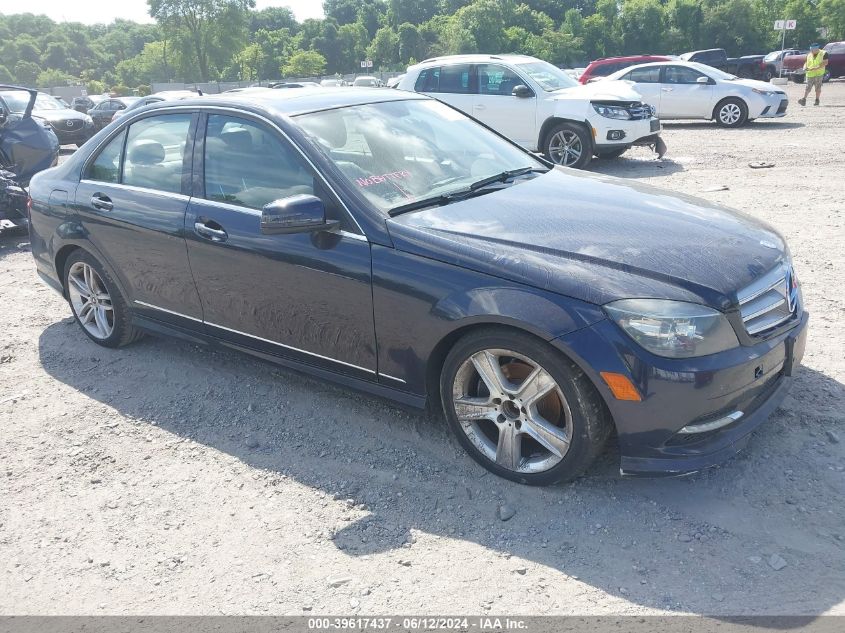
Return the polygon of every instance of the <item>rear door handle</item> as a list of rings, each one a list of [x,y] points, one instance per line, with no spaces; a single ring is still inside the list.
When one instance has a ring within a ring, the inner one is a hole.
[[[194,223],[195,232],[200,236],[213,242],[225,242],[228,238],[228,234],[217,222],[208,219],[200,218]]]
[[[673,88],[662,88],[662,91],[665,92],[672,92],[673,90]]]
[[[95,193],[91,199],[91,206],[96,209],[100,210],[109,211],[113,210],[113,204],[110,198],[103,194],[99,193]]]

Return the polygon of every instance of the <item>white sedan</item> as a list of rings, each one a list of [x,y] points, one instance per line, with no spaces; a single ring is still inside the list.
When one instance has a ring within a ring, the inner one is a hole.
[[[606,79],[621,80],[632,82],[636,91],[642,95],[644,101],[654,107],[660,119],[701,119],[714,120],[725,127],[738,127],[756,118],[763,117],[781,117],[785,115],[788,104],[787,94],[775,86],[761,81],[739,78],[707,65],[694,62],[671,61],[650,63],[630,67],[612,74]]]

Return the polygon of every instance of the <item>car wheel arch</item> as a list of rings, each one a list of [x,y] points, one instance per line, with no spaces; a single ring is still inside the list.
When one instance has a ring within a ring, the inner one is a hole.
[[[750,110],[749,105],[745,98],[732,91],[730,94],[720,99],[713,108],[711,115],[711,120],[718,122],[718,113],[720,108],[728,101],[740,101],[743,108],[744,107],[746,115],[746,123],[748,119]]]
[[[87,253],[96,259],[103,267],[117,286],[123,297],[128,298],[125,286],[122,279],[106,259],[94,248],[89,244],[81,244],[77,242],[71,242],[62,245],[58,250],[54,258],[54,262],[55,270],[63,289],[63,296],[66,296],[67,290],[66,286],[65,269],[67,261],[74,252],[80,250]]]
[[[540,131],[538,138],[538,149],[541,151],[550,132],[554,127],[562,123],[569,123],[582,126],[589,134],[592,139],[592,131],[590,123],[586,120],[579,120],[576,118],[569,118],[555,115],[547,118],[542,125]]]

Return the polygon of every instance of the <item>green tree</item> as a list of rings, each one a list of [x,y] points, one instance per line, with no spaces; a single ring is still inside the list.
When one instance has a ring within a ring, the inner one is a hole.
[[[385,26],[378,30],[375,37],[367,49],[367,56],[372,59],[376,67],[392,67],[398,63],[398,49],[399,41],[397,33],[390,27]]]
[[[15,80],[12,74],[9,70],[5,65],[0,64],[0,82],[5,83],[10,83]]]
[[[421,35],[417,26],[406,22],[400,25],[398,31],[398,54],[399,62],[403,64],[408,64],[411,59],[423,59],[426,55],[427,47],[423,38]]]
[[[659,0],[624,0],[618,21],[624,54],[640,54],[655,53],[661,50],[663,36],[666,29],[664,8]]]
[[[261,78],[260,74],[266,59],[266,55],[259,44],[254,43],[247,46],[234,56],[233,60],[238,72],[238,78],[247,81],[254,81]]]
[[[284,77],[314,77],[322,75],[326,67],[326,59],[319,53],[315,51],[299,51],[291,56],[288,62],[281,70]]]
[[[32,86],[36,84],[37,78],[41,71],[41,70],[38,64],[28,61],[22,61],[15,63],[14,72],[16,82],[28,86]]]
[[[212,58],[227,48],[231,49],[232,40],[237,40],[246,25],[247,10],[255,6],[254,0],[147,0],[151,16],[160,22],[171,23],[184,32],[188,48],[194,54],[202,81],[207,81],[211,78]]]
[[[820,0],[819,5],[820,18],[823,26],[828,30],[828,41],[838,41],[845,40],[845,0]]]
[[[54,69],[48,69],[39,73],[39,74],[36,80],[36,87],[43,90],[58,86],[66,86],[76,81],[77,79],[60,70]]]

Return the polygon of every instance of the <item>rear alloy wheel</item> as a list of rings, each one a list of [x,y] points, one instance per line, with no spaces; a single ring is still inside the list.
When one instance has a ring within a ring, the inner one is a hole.
[[[459,341],[447,357],[441,379],[441,395],[449,424],[463,446],[477,462],[496,474],[511,480],[532,485],[546,485],[574,478],[584,471],[604,444],[610,429],[609,420],[595,390],[580,370],[543,342],[518,332],[490,330],[472,334]]]
[[[142,336],[142,332],[131,324],[128,309],[117,287],[96,259],[85,251],[78,250],[71,254],[65,266],[65,286],[67,298],[77,322],[89,338],[98,344],[107,347],[119,347],[133,342]]]
[[[589,164],[593,153],[592,142],[587,131],[583,126],[573,123],[562,123],[551,129],[547,135],[544,150],[546,157],[555,164],[575,168],[584,168]]]
[[[748,117],[748,112],[747,107],[742,100],[735,98],[730,98],[724,100],[716,106],[715,113],[715,118],[718,123],[725,127],[739,127],[745,124]]]

